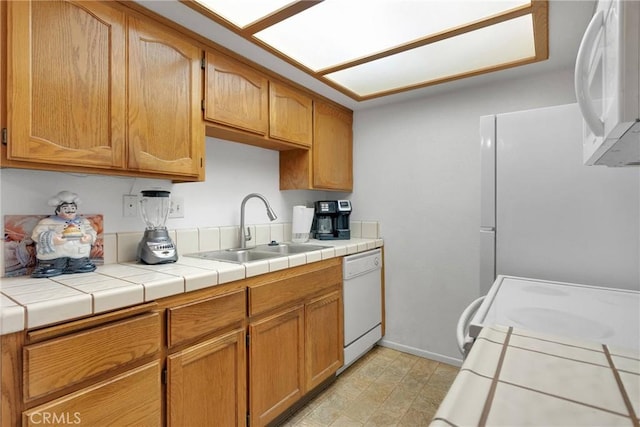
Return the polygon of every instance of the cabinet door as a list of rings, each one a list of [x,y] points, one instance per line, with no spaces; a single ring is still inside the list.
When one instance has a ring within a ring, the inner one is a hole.
[[[241,329],[191,347],[167,358],[168,383],[167,391],[168,426],[246,426],[246,357],[245,330]]]
[[[201,50],[183,37],[178,36],[158,24],[129,16],[128,66],[128,169],[172,175],[203,176],[204,166],[204,127],[200,111],[201,83]]]
[[[221,54],[208,51],[206,55],[205,86],[205,119],[214,122],[252,132],[262,135],[266,135],[268,128],[268,80],[265,76],[246,66]]]
[[[314,101],[314,138],[312,159],[313,163],[313,187],[320,189],[351,191],[353,187],[352,144],[352,115],[328,104],[320,101]]]
[[[104,3],[67,1],[12,1],[7,3],[9,20],[8,27],[8,118],[9,144],[7,156],[11,159],[62,165],[74,165],[103,168],[120,168],[124,167],[125,137],[125,18],[123,12]]]
[[[310,391],[332,375],[343,365],[343,310],[342,293],[338,291],[314,300],[305,306],[305,329],[306,377],[306,391]]]
[[[298,306],[281,313],[251,324],[249,328],[250,339],[249,352],[249,389],[250,423],[252,427],[265,425],[276,417],[302,397],[304,384],[304,321],[304,306]]]
[[[270,124],[269,129],[270,137],[310,147],[312,143],[312,100],[307,96],[288,87],[278,83],[270,82],[269,91]]]
[[[24,412],[22,426],[57,425],[118,426],[158,426],[162,424],[161,409],[161,386],[160,361],[156,361],[126,372],[113,378],[62,397]]]
[[[313,145],[311,150],[297,149],[280,152],[280,190],[297,189],[312,189],[346,191],[352,191],[353,187],[352,132],[352,112],[338,108],[327,103],[315,100],[313,110]]]

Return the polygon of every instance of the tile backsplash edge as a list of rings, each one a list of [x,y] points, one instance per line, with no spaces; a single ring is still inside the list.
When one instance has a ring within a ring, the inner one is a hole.
[[[170,230],[171,237],[176,243],[180,254],[210,250],[227,249],[237,246],[239,226],[221,226],[217,227],[191,228]],[[144,232],[104,233],[104,264],[110,264],[135,260],[138,244]],[[248,246],[268,243],[273,240],[278,241],[291,241],[291,223],[278,223],[276,224],[261,224],[249,225],[254,241],[248,242]],[[350,221],[351,238],[381,238],[379,221]]]

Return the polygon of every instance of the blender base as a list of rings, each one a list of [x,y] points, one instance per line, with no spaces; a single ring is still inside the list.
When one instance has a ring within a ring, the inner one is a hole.
[[[138,246],[137,255],[137,261],[152,265],[157,264],[170,263],[178,261],[178,253],[175,245],[169,236],[167,229],[156,229],[154,230],[146,230],[143,237]]]

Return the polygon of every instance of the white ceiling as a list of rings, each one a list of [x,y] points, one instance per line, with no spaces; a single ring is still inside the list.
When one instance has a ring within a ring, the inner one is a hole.
[[[595,0],[549,0],[549,60],[446,83],[359,102],[350,98],[250,42],[175,0],[135,0],[141,5],[269,69],[338,103],[355,110],[427,96],[448,91],[526,75],[573,67],[580,40],[595,7]]]

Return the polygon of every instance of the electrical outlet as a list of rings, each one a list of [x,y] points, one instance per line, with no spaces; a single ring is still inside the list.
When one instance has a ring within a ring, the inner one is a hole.
[[[184,198],[179,196],[171,196],[171,204],[169,214],[169,218],[184,218],[185,214],[184,213]]]
[[[123,195],[123,217],[138,217],[138,195]]]

